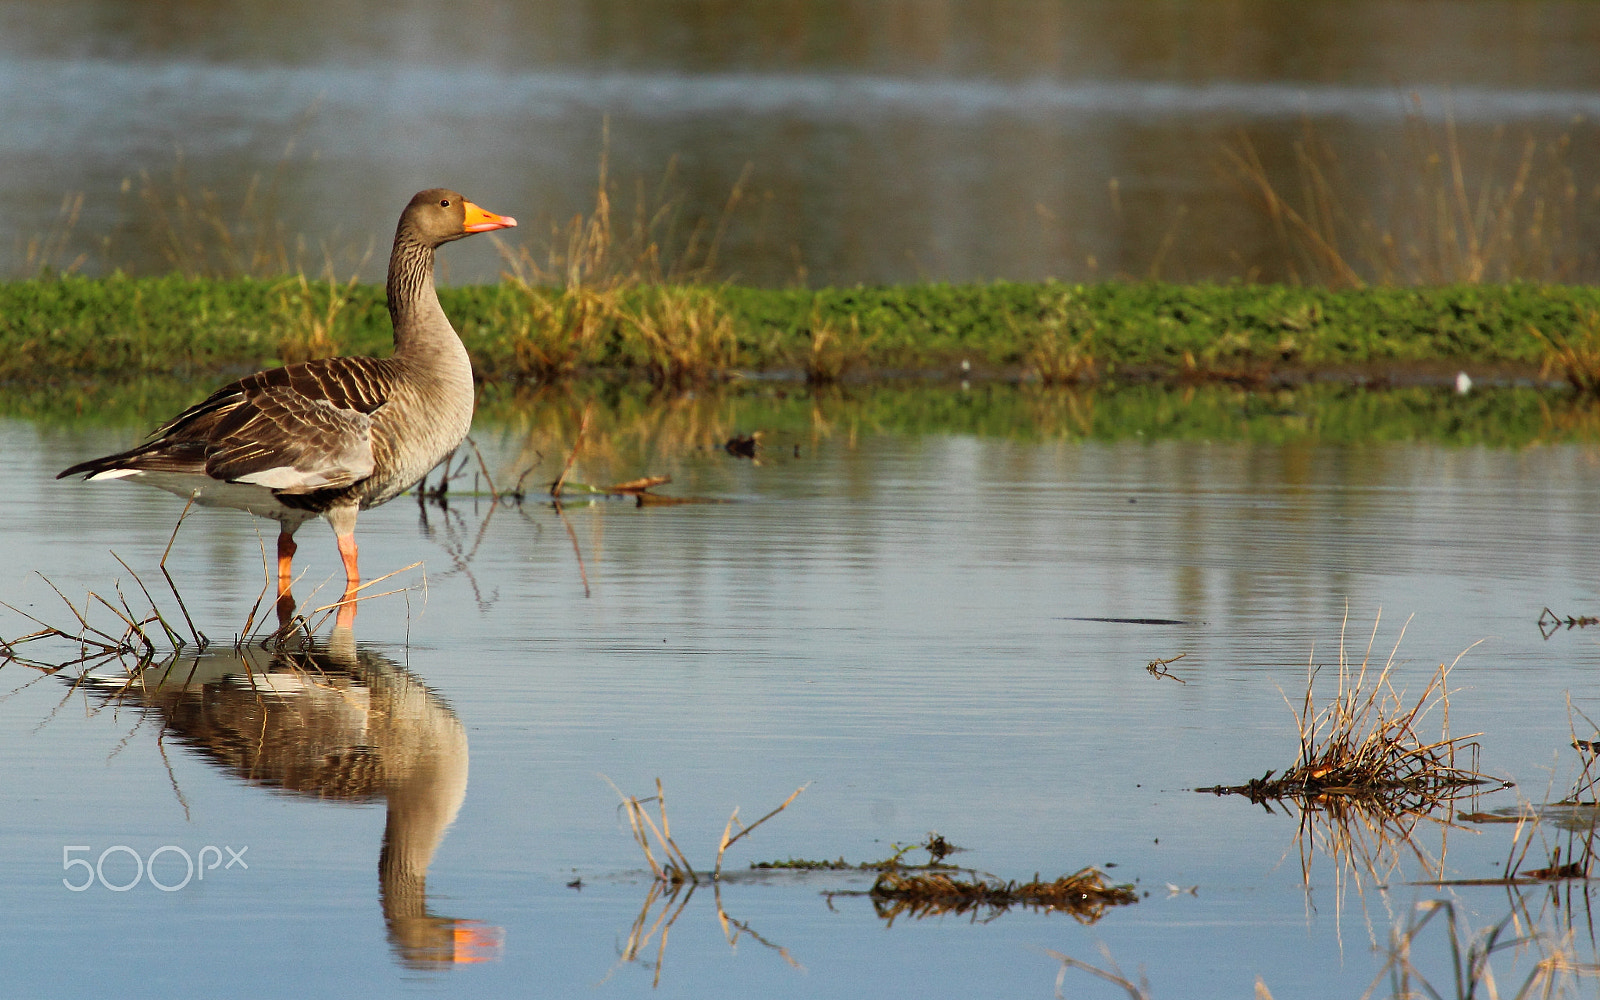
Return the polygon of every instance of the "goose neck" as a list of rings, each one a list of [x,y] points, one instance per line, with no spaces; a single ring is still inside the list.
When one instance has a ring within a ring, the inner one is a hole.
[[[410,238],[402,232],[397,238],[392,252],[387,281],[387,301],[395,336],[396,353],[401,354],[439,342],[444,338],[455,339],[454,331],[438,302],[434,279],[434,248]]]

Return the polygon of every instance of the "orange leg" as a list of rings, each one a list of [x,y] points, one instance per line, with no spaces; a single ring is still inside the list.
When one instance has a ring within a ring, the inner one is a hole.
[[[278,592],[276,608],[280,626],[287,625],[294,613],[295,603],[291,590],[293,577],[292,568],[292,560],[297,548],[292,536],[292,531],[286,528],[280,531],[277,544],[278,570]]]
[[[353,533],[339,534],[337,538],[338,546],[346,572],[347,582],[342,605],[339,610],[336,625],[342,627],[352,627],[356,612],[356,595],[360,585],[360,574],[358,566],[358,550]]]

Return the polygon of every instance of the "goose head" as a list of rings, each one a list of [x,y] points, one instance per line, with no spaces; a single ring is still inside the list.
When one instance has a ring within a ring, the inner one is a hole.
[[[515,218],[490,212],[473,203],[457,192],[448,189],[436,188],[422,191],[414,196],[402,214],[399,225],[399,236],[406,241],[435,247],[468,235],[517,226]]]

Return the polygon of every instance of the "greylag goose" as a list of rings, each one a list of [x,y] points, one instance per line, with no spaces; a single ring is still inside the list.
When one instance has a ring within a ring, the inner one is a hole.
[[[322,514],[333,527],[347,578],[339,619],[350,622],[360,581],[354,528],[359,510],[382,504],[408,489],[459,445],[469,430],[475,401],[470,358],[437,299],[434,282],[435,250],[443,244],[471,234],[516,226],[515,219],[486,211],[451,190],[433,189],[417,193],[400,216],[388,271],[387,294],[396,347],[388,358],[336,357],[265,370],[228,384],[159,427],[148,441],[128,451],[76,464],[56,476],[83,474],[87,480],[125,478],[161,488],[205,505],[237,508],[278,522],[278,613],[285,619],[294,606],[290,592],[295,531],[307,520]]]

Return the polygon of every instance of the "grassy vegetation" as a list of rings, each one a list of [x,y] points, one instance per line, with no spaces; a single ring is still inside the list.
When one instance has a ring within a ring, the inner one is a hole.
[[[1104,379],[1228,380],[1255,383],[1314,374],[1404,379],[1410,373],[1452,374],[1459,368],[1565,379],[1570,365],[1587,357],[1562,354],[1600,315],[1600,289],[1555,284],[1330,290],[1281,286],[1138,284],[1012,284],[774,290],[732,286],[637,284],[615,288],[550,288],[513,280],[498,285],[443,289],[441,298],[486,380],[543,381],[590,375],[674,384],[764,371],[833,382],[845,375],[960,371],[1057,383]],[[265,365],[315,352],[385,353],[392,339],[381,288],[326,280],[65,277],[0,284],[0,380],[71,375],[201,373]]]
[[[1244,137],[1222,148],[1245,196],[1279,234],[1291,284],[1141,282],[945,285],[770,289],[729,284],[720,246],[735,218],[751,204],[742,175],[713,217],[690,216],[672,163],[656,185],[634,182],[630,209],[602,151],[591,211],[554,224],[533,245],[499,243],[506,274],[497,285],[442,290],[441,297],[487,382],[550,382],[596,376],[666,385],[704,384],[748,373],[779,373],[817,385],[896,374],[957,373],[1061,385],[1145,379],[1260,384],[1318,376],[1364,381],[1490,373],[1568,382],[1583,392],[1600,393],[1600,290],[1571,284],[1596,268],[1589,221],[1600,204],[1600,186],[1580,184],[1569,164],[1571,141],[1464,143],[1447,114],[1442,123],[1418,111],[1407,120],[1396,148],[1379,152],[1380,170],[1347,169],[1337,150],[1309,125],[1283,175]],[[57,230],[29,243],[28,280],[0,284],[0,381],[97,375],[198,374],[345,353],[383,353],[391,342],[382,289],[338,278],[360,270],[323,245],[320,281],[306,278],[307,240],[287,233],[278,218],[279,190],[296,145],[293,138],[274,172],[254,177],[230,200],[194,182],[180,156],[169,177],[129,179],[123,191],[141,228],[155,234],[171,276],[84,278],[66,250],[83,198],[66,198]],[[113,235],[100,246],[107,270],[117,267]]]

